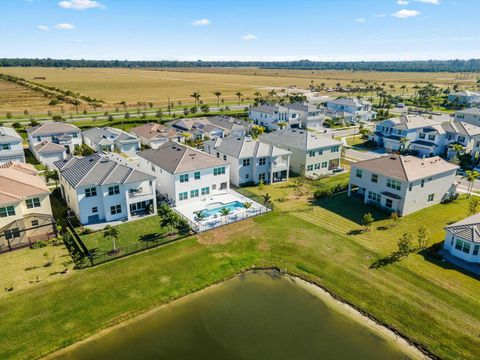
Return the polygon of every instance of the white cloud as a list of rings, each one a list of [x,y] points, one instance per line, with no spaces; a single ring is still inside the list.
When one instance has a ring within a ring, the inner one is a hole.
[[[356,17],[355,22],[360,23],[364,23],[366,21],[365,18],[357,18]]]
[[[38,25],[37,28],[38,30],[47,31],[49,30],[49,27],[45,25]]]
[[[70,0],[66,1],[61,1],[57,4],[61,7],[66,9],[81,10],[89,9],[94,8],[100,8],[104,9],[106,7],[105,6],[97,1],[91,0]]]
[[[398,0],[397,3],[399,5],[408,5],[409,3],[409,1],[403,0]]]
[[[421,13],[420,11],[414,10],[402,9],[392,14],[392,16],[399,18],[405,18],[414,17],[420,15]]]
[[[255,35],[251,34],[248,34],[241,37],[243,38],[241,39],[249,41],[250,40],[255,40],[257,37]]]
[[[436,5],[440,4],[440,0],[413,0],[415,1],[423,3],[432,4]]]
[[[203,26],[211,24],[210,20],[203,18],[205,19],[201,19],[193,21],[192,24],[194,26]]]
[[[55,25],[56,30],[57,29],[64,30],[71,30],[75,28],[75,25],[66,23],[62,23]]]

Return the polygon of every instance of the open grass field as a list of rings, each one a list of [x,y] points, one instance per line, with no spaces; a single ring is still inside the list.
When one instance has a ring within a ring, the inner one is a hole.
[[[42,95],[19,85],[2,80],[0,80],[0,112],[3,116],[8,111],[22,114],[26,108],[30,112],[42,112],[49,108],[54,111],[56,107],[52,107],[48,105],[50,100]]]
[[[0,68],[0,73],[18,76],[30,81],[35,77],[43,77],[47,79],[34,81],[74,91],[106,101],[105,107],[110,109],[123,100],[133,107],[139,102],[153,102],[155,106],[166,106],[169,97],[177,106],[179,101],[183,104],[193,104],[192,92],[197,91],[202,95],[201,100],[210,104],[216,104],[216,97],[213,92],[219,90],[225,103],[235,103],[237,99],[235,93],[239,91],[244,94],[245,102],[254,97],[254,92],[259,91],[265,94],[268,88],[297,88],[306,89],[309,85],[325,83],[326,87],[332,87],[340,82],[343,86],[369,82],[386,83],[388,90],[390,85],[394,85],[400,94],[402,84],[407,86],[406,92],[412,92],[413,85],[431,82],[444,87],[458,84],[466,88],[472,88],[479,74],[441,73],[398,73],[331,71],[277,70],[250,68],[207,68],[143,69],[81,68],[45,68],[31,67],[13,68]],[[28,102],[2,101],[3,92],[0,92],[0,104],[4,102],[0,111],[22,112]],[[53,110],[46,103],[43,111]],[[35,105],[35,111],[41,111],[43,107]],[[67,106],[63,105],[67,113],[72,110]],[[32,96],[39,96],[33,92]],[[329,93],[334,96],[339,94]]]
[[[396,241],[406,231],[413,232],[428,219],[433,243],[442,242],[444,233],[442,228],[448,223],[465,217],[469,200],[461,199],[447,205],[437,205],[403,218],[397,226],[391,228],[385,215],[369,208],[357,199],[348,199],[343,193],[330,200],[311,202],[308,194],[315,188],[316,182],[306,182],[304,194],[295,194],[293,183],[266,186],[264,191],[272,195],[276,210],[271,213],[185,239],[165,246],[96,267],[74,272],[61,280],[36,284],[26,291],[13,291],[0,298],[0,336],[2,340],[0,358],[37,358],[81,339],[111,325],[144,312],[158,305],[200,289],[253,267],[277,267],[320,285],[384,323],[399,331],[411,340],[444,359],[476,359],[479,355],[480,292],[479,279],[424,254],[413,253],[407,258],[377,269],[369,268],[375,260],[391,254],[396,248]],[[361,232],[360,218],[367,211],[371,211],[377,220],[370,232]],[[326,180],[330,184],[345,180],[339,177]],[[246,189],[258,193],[258,188]]]

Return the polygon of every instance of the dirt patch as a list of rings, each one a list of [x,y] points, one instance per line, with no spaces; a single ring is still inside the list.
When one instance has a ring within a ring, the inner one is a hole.
[[[266,252],[270,251],[270,245],[265,241],[263,241],[259,243],[257,247],[260,251]]]
[[[248,219],[232,224],[228,225],[209,231],[204,232],[198,235],[198,242],[205,245],[212,245],[228,243],[240,233],[250,233],[249,230],[255,226],[255,224],[252,219]]]

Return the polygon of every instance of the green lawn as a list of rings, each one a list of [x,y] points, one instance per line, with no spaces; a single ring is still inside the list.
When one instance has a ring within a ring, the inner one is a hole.
[[[375,260],[388,255],[395,250],[397,239],[406,231],[415,233],[421,224],[427,224],[431,231],[432,243],[443,241],[443,226],[466,216],[468,202],[465,198],[447,205],[438,205],[403,218],[397,226],[389,227],[385,216],[367,207],[356,199],[347,199],[344,195],[312,204],[306,195],[292,194],[292,183],[266,186],[265,190],[275,198],[284,198],[284,202],[276,202],[274,212],[179,241],[133,256],[76,272],[60,281],[43,283],[24,291],[14,291],[0,299],[0,336],[2,340],[0,358],[36,358],[75,342],[104,328],[152,308],[254,267],[277,267],[316,283],[395,329],[441,358],[452,359],[478,359],[480,311],[480,292],[479,279],[428,256],[414,253],[404,260],[376,269],[369,268]],[[372,211],[377,220],[371,232],[361,233],[360,218],[367,211]],[[309,183],[304,186],[310,190],[315,186]],[[159,227],[152,226],[151,231],[159,232]],[[250,188],[249,191],[258,192],[258,188]]]

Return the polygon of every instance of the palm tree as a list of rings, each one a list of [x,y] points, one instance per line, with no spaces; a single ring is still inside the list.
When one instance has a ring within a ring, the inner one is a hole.
[[[198,92],[193,92],[190,96],[194,98],[195,100],[195,107],[197,107],[197,103],[199,100],[201,96],[199,92],[197,91]]]
[[[449,145],[449,149],[454,153],[454,158],[458,158],[458,154],[459,154],[464,151],[464,147],[461,144],[457,143],[453,143]]]
[[[402,137],[401,137],[399,141],[400,143],[400,152],[406,149],[405,148],[405,147],[408,141],[408,138]]]
[[[262,194],[263,199],[263,203],[266,207],[267,206],[271,204],[271,196],[267,193],[263,195]]]
[[[280,129],[281,129],[285,128],[288,124],[285,122],[280,122],[277,124]]]
[[[58,174],[56,170],[50,169],[48,169],[48,167],[44,173],[44,175],[47,183],[47,185],[50,180],[54,180],[55,182],[55,188],[58,188]]]
[[[402,97],[404,97],[407,86],[406,85],[402,85],[401,87],[402,91]]]
[[[221,208],[220,211],[220,213],[223,219],[230,214],[231,210],[228,208]]]
[[[256,91],[254,94],[254,95],[256,98],[260,98],[262,94],[260,93],[262,92]]]
[[[468,197],[470,197],[472,192],[474,183],[476,179],[480,176],[480,173],[474,170],[467,170],[466,173],[466,178],[469,183],[467,194],[468,194]]]
[[[242,205],[247,212],[248,212],[248,211],[252,206],[252,202],[244,202]]]
[[[220,104],[220,96],[223,94],[219,91],[216,91],[212,93],[217,97],[217,107],[220,107],[219,102]]]
[[[116,243],[119,237],[119,231],[117,227],[113,227],[109,225],[107,225],[104,231],[103,236],[105,238],[111,239],[112,241],[113,248],[112,253],[116,253],[118,252],[117,248]]]
[[[205,211],[206,210],[200,210],[193,213],[196,215],[196,219],[200,221],[205,219],[206,218]]]
[[[242,95],[243,97],[243,92],[242,94],[239,90],[239,92],[236,92],[235,94],[238,98],[238,103],[240,106],[241,100]]]

